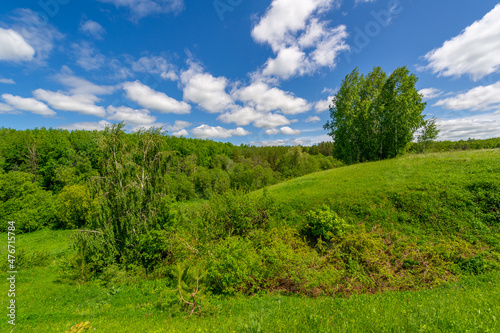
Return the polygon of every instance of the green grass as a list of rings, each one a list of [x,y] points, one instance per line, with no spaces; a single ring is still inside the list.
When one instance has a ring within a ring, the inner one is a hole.
[[[417,233],[420,237],[425,233],[433,235],[465,235],[469,237],[481,235],[493,244],[500,244],[498,235],[491,235],[491,230],[498,232],[500,224],[500,214],[497,207],[496,222],[488,207],[483,207],[484,201],[480,194],[470,189],[475,185],[490,184],[500,193],[500,150],[487,150],[415,155],[408,155],[395,159],[354,165],[308,175],[269,187],[267,191],[276,200],[275,219],[280,223],[285,223],[299,228],[304,222],[304,213],[325,203],[329,205],[342,217],[355,224],[364,223],[369,228],[379,224],[384,228],[401,230],[408,234]],[[500,200],[499,193],[490,193],[497,205]],[[250,196],[262,196],[263,189],[250,194]]]
[[[201,317],[191,317],[168,304],[168,281],[160,279],[135,281],[128,280],[121,284],[107,285],[94,281],[82,285],[57,282],[59,260],[71,253],[69,239],[71,231],[44,230],[17,236],[16,246],[25,264],[19,266],[16,285],[17,324],[14,332],[64,332],[77,323],[89,321],[95,332],[467,332],[500,332],[500,271],[492,265],[487,273],[476,275],[461,274],[458,280],[423,290],[341,296],[312,298],[264,293],[243,297],[228,297],[212,296],[205,299]],[[468,244],[493,262],[499,259],[498,191],[495,186],[500,185],[500,150],[487,150],[407,156],[391,160],[350,166],[309,175],[269,187],[268,192],[275,200],[272,216],[273,223],[301,227],[305,213],[326,203],[351,224],[365,224],[368,230],[378,225],[385,231],[394,230],[424,247],[457,239]],[[1,307],[6,310],[8,285],[4,271],[0,275]],[[12,329],[4,314],[0,324],[0,332],[8,332]],[[182,210],[202,209],[204,203],[180,205]],[[0,247],[1,260],[6,262],[6,248]],[[248,194],[258,198],[263,191]],[[7,244],[7,236],[4,232],[0,236]]]

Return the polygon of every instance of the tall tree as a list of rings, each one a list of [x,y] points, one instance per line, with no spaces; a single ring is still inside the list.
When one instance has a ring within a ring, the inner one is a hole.
[[[380,67],[376,67],[368,75],[360,75],[357,68],[347,75],[343,81],[340,89],[335,96],[333,105],[330,109],[331,120],[324,125],[335,142],[334,155],[348,164],[389,158],[403,153],[411,141],[416,130],[424,125],[424,116],[422,112],[427,104],[422,102],[422,97],[415,88],[418,78],[405,67],[398,68],[388,77]]]

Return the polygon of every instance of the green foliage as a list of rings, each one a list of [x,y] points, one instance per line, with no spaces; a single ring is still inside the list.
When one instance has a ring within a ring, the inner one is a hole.
[[[357,68],[343,79],[340,89],[335,96],[333,105],[330,110],[331,120],[326,123],[323,128],[327,129],[335,142],[335,156],[348,164],[384,159],[394,157],[405,152],[407,145],[412,141],[415,131],[424,124],[422,112],[426,104],[422,102],[422,97],[415,88],[417,77],[405,67],[398,68],[388,77],[380,67],[376,67],[367,75],[360,75]]]
[[[65,186],[58,195],[59,202],[58,209],[58,226],[65,229],[81,228],[88,223],[92,214],[95,213],[98,208],[92,199],[86,185],[77,184],[75,185]]]
[[[303,229],[304,234],[314,240],[321,238],[325,240],[337,239],[341,239],[344,237],[350,226],[332,210],[326,205],[324,205],[318,209],[308,212],[306,216],[306,224]]]
[[[4,174],[0,174],[0,230],[6,231],[8,221],[15,221],[15,223],[17,233],[35,231],[47,226],[51,226],[55,224],[57,220],[57,206],[56,201],[51,192],[42,190],[38,183],[33,183],[33,176],[26,173],[14,171]]]
[[[222,195],[214,196],[205,204],[200,213],[201,224],[203,228],[205,236],[209,239],[216,239],[230,235],[245,235],[252,230],[267,227],[269,220],[268,212],[271,208],[273,204],[273,198],[267,195],[257,198],[249,198],[242,195],[237,192],[229,192]]]
[[[424,153],[431,142],[435,140],[437,138],[440,131],[436,123],[436,119],[434,116],[433,118],[426,120],[425,121],[420,133],[417,138],[417,142],[418,142],[421,148],[420,152]]]

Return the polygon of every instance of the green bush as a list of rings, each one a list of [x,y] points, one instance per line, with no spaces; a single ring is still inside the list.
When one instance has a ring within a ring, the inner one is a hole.
[[[332,210],[327,205],[323,205],[318,209],[311,211],[306,214],[306,224],[303,229],[303,233],[310,238],[317,241],[320,238],[324,240],[332,240],[332,238],[338,238],[340,239],[344,237],[350,226]]]
[[[251,229],[265,228],[269,221],[269,211],[274,201],[269,196],[265,195],[261,198],[255,198],[242,195],[239,193],[230,192],[223,195],[215,196],[206,204],[201,213],[201,220],[205,236],[215,239],[229,235],[247,235]]]
[[[57,219],[57,207],[55,198],[51,192],[43,190],[38,184],[33,182],[33,175],[21,172],[13,171],[0,175],[0,231],[5,231],[7,226],[7,222],[12,221],[16,222],[15,226],[18,233],[38,230],[44,227],[54,225]]]

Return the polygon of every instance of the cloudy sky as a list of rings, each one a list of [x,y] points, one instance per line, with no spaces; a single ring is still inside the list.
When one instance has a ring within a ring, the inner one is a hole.
[[[0,126],[21,129],[40,127],[75,129],[100,129],[111,123],[125,121],[130,131],[143,127],[161,126],[172,135],[258,145],[307,144],[330,140],[321,126],[329,119],[329,105],[343,78],[357,66],[365,74],[378,65],[388,72],[405,65],[420,78],[418,87],[428,104],[425,115],[438,117],[442,140],[500,137],[500,5],[497,1],[405,0],[53,0],[18,0],[0,2]]]

